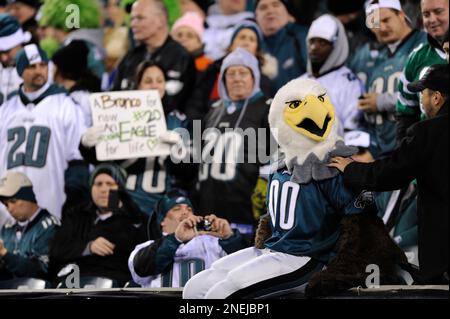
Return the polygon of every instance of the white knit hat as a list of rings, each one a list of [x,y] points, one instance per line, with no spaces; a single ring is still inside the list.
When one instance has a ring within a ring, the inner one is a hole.
[[[321,38],[333,43],[337,40],[338,36],[338,26],[336,21],[330,14],[325,14],[314,20],[311,25],[307,35],[307,40],[314,38]]]
[[[176,21],[172,28],[172,32],[176,31],[179,27],[186,26],[192,28],[196,33],[200,39],[200,41],[203,37],[204,29],[204,21],[202,17],[196,12],[187,12],[177,20]]]
[[[0,14],[0,51],[7,51],[21,44],[28,43],[31,39],[31,34],[28,32],[23,32],[23,31],[17,19],[9,14]]]

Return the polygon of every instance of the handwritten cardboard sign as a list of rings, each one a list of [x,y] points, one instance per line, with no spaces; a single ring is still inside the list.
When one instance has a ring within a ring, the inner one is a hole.
[[[169,153],[169,145],[159,142],[159,136],[167,130],[165,117],[159,95],[156,90],[142,90],[140,91],[126,91],[95,93],[90,95],[90,101],[93,119],[93,126],[103,126],[106,132],[102,137],[101,141],[96,147],[97,159],[101,161],[168,155]]]

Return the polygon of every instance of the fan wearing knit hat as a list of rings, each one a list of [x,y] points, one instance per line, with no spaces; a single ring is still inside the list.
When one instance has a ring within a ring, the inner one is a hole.
[[[308,44],[308,59],[307,72],[300,78],[306,78],[315,79],[325,87],[336,111],[337,119],[340,123],[340,127],[338,133],[342,136],[345,130],[352,130],[356,129],[359,112],[357,108],[358,99],[364,91],[360,81],[352,71],[345,66],[349,53],[349,47],[345,31],[341,22],[336,18],[329,14],[325,14],[314,20],[308,32],[307,38]]]
[[[90,178],[91,201],[87,203],[82,203],[69,209],[65,212],[60,231],[55,235],[55,239],[50,252],[51,259],[53,263],[53,275],[57,275],[57,280],[62,281],[67,273],[64,268],[68,264],[76,264],[80,269],[81,281],[86,276],[99,276],[112,279],[118,287],[122,287],[130,278],[127,263],[128,257],[136,245],[146,240],[145,229],[146,219],[125,191],[126,174],[123,169],[113,163],[103,163],[95,168]]]
[[[33,65],[43,63],[47,64],[49,61],[48,57],[44,50],[34,44],[31,44],[26,46],[17,53],[16,58],[16,69],[19,75],[22,76],[26,68]],[[40,82],[42,87],[45,83],[45,81],[42,83]],[[38,85],[33,83],[32,85]]]
[[[227,54],[233,51],[238,47],[241,47],[245,49],[255,56],[258,60],[261,72],[261,88],[264,94],[269,97],[274,95],[271,85],[271,80],[275,79],[278,75],[278,62],[275,57],[263,51],[264,43],[264,37],[260,28],[254,19],[246,19],[235,26],[235,28],[231,38],[230,44],[227,50]]]
[[[16,66],[17,72],[23,79],[23,83],[19,88],[18,94],[13,96],[0,107],[0,117],[2,121],[2,128],[0,132],[0,161],[4,164],[0,168],[0,173],[7,168],[13,168],[26,172],[28,176],[33,182],[38,201],[53,214],[59,218],[62,206],[66,199],[65,185],[69,187],[70,183],[65,183],[65,174],[69,161],[82,159],[78,149],[83,125],[78,107],[62,88],[52,83],[49,79],[49,60],[45,52],[35,44],[28,44],[16,54]],[[23,143],[12,137],[10,136],[24,136]],[[26,137],[30,137],[27,148]]]
[[[171,32],[171,36],[191,53],[194,57],[197,71],[202,72],[206,70],[206,69],[213,61],[204,54],[203,34],[204,32],[204,19],[198,12],[186,12],[183,16],[178,19],[173,26]]]
[[[31,39],[31,34],[23,31],[20,25],[18,20],[14,16],[7,14],[0,14],[0,52],[8,51],[15,47],[19,46],[30,41]],[[3,58],[2,61],[3,64]]]
[[[174,287],[183,287],[189,278],[197,273],[209,268],[213,262],[228,254],[245,247],[238,230],[232,230],[228,221],[211,214],[204,217],[194,215],[192,204],[188,198],[180,194],[170,194],[161,198],[156,205],[151,219],[149,232],[151,240],[137,246],[128,259],[128,265],[134,281],[145,288]],[[179,269],[188,263],[194,265],[195,271],[182,276],[178,275]]]
[[[22,82],[21,78],[18,74],[15,67],[15,58],[17,53],[21,49],[23,45],[31,40],[31,34],[23,31],[17,19],[9,14],[0,14],[0,63],[1,61],[0,70],[0,105],[13,95],[16,94],[19,87]]]
[[[370,145],[368,149],[373,158],[377,159],[387,156],[396,148],[398,131],[399,127],[396,106],[399,100],[402,104],[406,100],[398,97],[399,89],[407,88],[401,84],[405,76],[401,76],[406,63],[411,53],[420,45],[427,43],[427,36],[425,32],[412,28],[408,18],[402,8],[399,0],[372,0],[367,4],[366,14],[370,29],[376,36],[379,43],[385,45],[381,52],[386,58],[379,64],[371,68],[369,77],[367,81],[367,93],[362,96],[358,103],[358,108],[364,113],[365,129],[370,135]],[[412,118],[410,112],[413,108],[408,104],[409,127]],[[414,95],[408,90],[408,96]]]
[[[263,46],[263,35],[260,28],[256,23],[254,19],[246,19],[236,24],[234,27],[230,43],[226,50],[226,56],[214,62],[207,70],[204,76],[205,80],[203,84],[204,88],[201,90],[207,93],[207,98],[209,98],[209,102],[216,102],[219,98],[219,75],[222,63],[225,58],[227,56],[237,48],[240,47],[245,49],[257,58],[261,74],[261,89],[265,95],[269,97],[273,95],[272,85],[271,80],[275,78],[278,74],[278,61],[268,53],[264,53],[262,50]],[[208,105],[204,105],[202,109],[207,109]]]

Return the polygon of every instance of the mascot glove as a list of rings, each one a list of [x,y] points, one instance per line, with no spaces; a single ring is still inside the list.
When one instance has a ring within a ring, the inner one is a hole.
[[[171,145],[180,143],[182,140],[181,135],[178,133],[174,131],[168,130],[159,136],[161,142],[164,143],[169,144]]]
[[[81,142],[84,147],[91,148],[95,146],[100,143],[102,135],[104,134],[105,130],[103,126],[93,126],[89,128],[88,128],[81,138]]]

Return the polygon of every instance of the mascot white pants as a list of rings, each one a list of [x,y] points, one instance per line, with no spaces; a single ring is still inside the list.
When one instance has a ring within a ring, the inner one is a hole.
[[[214,262],[210,268],[197,274],[188,281],[183,290],[183,299],[190,299],[256,298],[271,297],[288,292],[304,290],[311,275],[323,268],[322,264],[308,257],[298,256],[251,247],[224,257]]]

